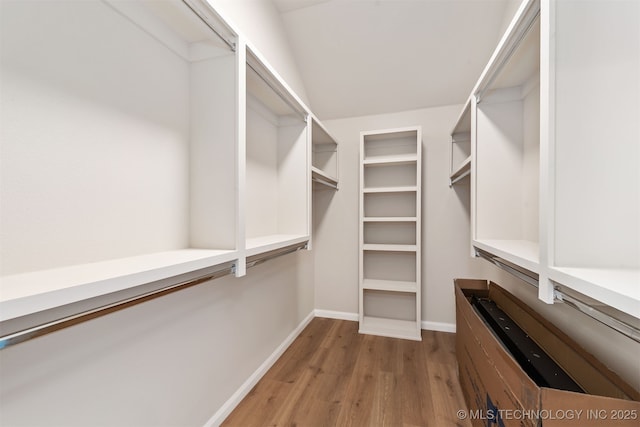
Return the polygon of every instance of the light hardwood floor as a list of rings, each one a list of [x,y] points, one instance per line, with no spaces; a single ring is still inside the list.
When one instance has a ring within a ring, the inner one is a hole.
[[[358,334],[358,322],[315,318],[224,422],[223,426],[251,427],[256,426],[422,426],[471,426],[468,420],[459,420],[455,412],[466,408],[457,377],[454,334],[424,331],[420,342]]]

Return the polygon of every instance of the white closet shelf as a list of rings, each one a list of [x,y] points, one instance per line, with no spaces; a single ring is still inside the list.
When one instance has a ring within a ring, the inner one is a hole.
[[[318,168],[311,166],[312,177],[312,181],[326,187],[336,189],[338,184],[337,179],[331,176],[322,170]]]
[[[505,260],[535,273],[539,273],[539,246],[537,242],[522,240],[509,240],[487,239],[473,240],[473,246],[495,255]]]
[[[387,193],[410,192],[417,192],[417,186],[402,186],[400,187],[374,187],[364,188],[363,191],[365,193]]]
[[[378,156],[366,158],[362,161],[364,166],[379,166],[396,165],[413,164],[417,162],[417,154],[403,154],[399,155]]]
[[[415,293],[417,289],[417,286],[416,282],[404,281],[385,280],[369,279],[363,279],[363,289],[371,290],[388,291],[398,292]]]
[[[588,296],[616,309],[640,319],[640,269],[606,269],[584,268],[551,267],[549,271],[550,279],[559,284],[563,285],[580,293]]]
[[[204,268],[211,267],[238,259],[237,250],[182,249],[64,267],[2,277],[0,281],[0,321],[3,321],[68,304],[120,291]]]
[[[270,235],[249,238],[246,241],[246,255],[247,257],[275,250],[298,243],[301,243],[309,240],[309,235],[278,234]]]
[[[416,222],[418,218],[414,217],[364,217],[362,222]]]
[[[470,175],[471,169],[471,156],[469,156],[450,174],[450,181],[452,185],[459,181],[465,177]]]
[[[400,252],[417,252],[417,245],[388,244],[363,244],[363,251],[377,251]]]
[[[416,321],[410,321],[368,316],[365,315],[362,322],[360,324],[359,332],[365,334],[372,334],[382,336],[400,338],[414,340],[421,340],[421,330],[416,325]]]

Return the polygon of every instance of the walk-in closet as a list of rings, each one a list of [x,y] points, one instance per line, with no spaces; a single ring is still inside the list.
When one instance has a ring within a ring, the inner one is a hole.
[[[640,422],[640,119],[640,1],[631,0],[0,0],[0,426],[8,426],[417,426],[638,426]]]

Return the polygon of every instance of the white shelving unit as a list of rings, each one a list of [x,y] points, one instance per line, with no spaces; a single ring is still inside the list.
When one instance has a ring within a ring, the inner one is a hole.
[[[561,284],[640,319],[640,120],[640,78],[640,4],[636,2],[617,2],[596,1],[587,3],[553,2],[555,29],[554,59],[550,72],[553,88],[553,108],[548,112],[551,125],[549,133],[550,147],[547,161],[553,172],[550,186],[548,256],[550,286]],[[616,22],[615,28],[605,22]],[[585,97],[585,87],[590,95]]]
[[[421,127],[361,132],[360,161],[360,240],[359,273],[359,320],[361,333],[371,334],[417,340],[421,340],[421,299],[420,295],[421,257]]]
[[[472,157],[472,146],[471,142],[472,134],[471,130],[472,126],[472,104],[475,109],[475,102],[472,96],[470,97],[463,108],[457,121],[451,132],[450,172],[450,186],[454,185],[470,175],[471,171]]]
[[[188,1],[199,17],[182,1],[133,2],[86,1],[82,2],[11,2],[3,5],[3,13],[12,15],[3,31],[1,86],[2,133],[0,139],[2,155],[0,198],[1,283],[0,288],[1,320],[21,316],[232,261],[238,258],[235,189],[238,179],[235,113],[237,109],[236,56],[228,44],[237,37],[203,1]],[[203,20],[216,25],[220,38]]]
[[[639,4],[635,2],[573,2],[524,0],[475,87],[452,133],[453,138],[466,130],[469,122],[471,149],[471,238],[473,246],[522,269],[539,284],[539,298],[549,304],[562,297],[562,287],[573,290],[628,315],[640,318],[640,153],[639,98],[627,96],[640,90],[640,43]],[[452,153],[452,180],[466,167],[466,159],[456,168],[456,155]],[[609,22],[619,22],[615,29]]]
[[[309,182],[307,112],[298,100],[251,48],[247,46],[246,57],[246,176],[245,223],[246,255],[251,256],[309,240]]]
[[[312,155],[311,166],[313,190],[338,190],[338,145],[335,139],[331,136],[318,119],[312,116],[310,129],[311,133],[311,147]]]

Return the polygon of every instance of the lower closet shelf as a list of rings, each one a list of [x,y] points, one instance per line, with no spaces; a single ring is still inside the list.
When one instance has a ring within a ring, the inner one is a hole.
[[[409,281],[382,280],[370,279],[365,279],[364,278],[362,288],[368,290],[391,291],[398,292],[415,293],[417,289],[417,283]]]
[[[181,249],[123,258],[5,276],[0,279],[0,322],[33,313],[132,288],[197,270],[214,266],[235,260],[238,256],[236,250]]]
[[[359,330],[360,333],[414,340],[421,340],[421,329],[417,326],[417,322],[412,320],[403,320],[384,318],[364,315]]]
[[[301,243],[309,240],[309,235],[304,235],[275,234],[271,235],[249,238],[246,241],[246,255],[247,257],[276,250],[288,246],[298,243]]]

